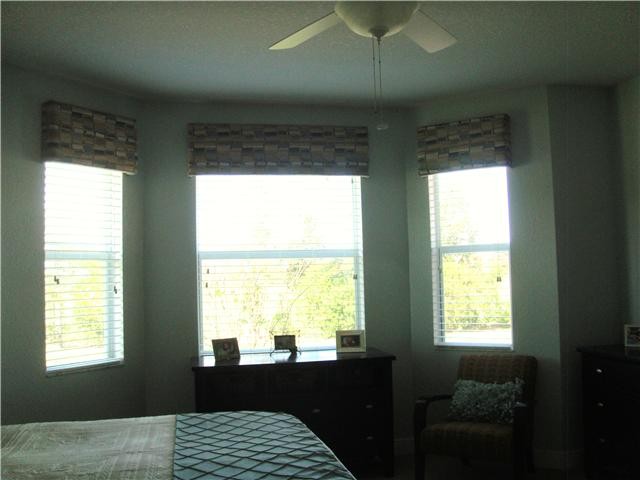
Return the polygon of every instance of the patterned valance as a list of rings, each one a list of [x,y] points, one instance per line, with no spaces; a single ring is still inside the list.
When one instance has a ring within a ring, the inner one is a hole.
[[[510,128],[509,117],[506,113],[478,118],[474,118],[448,123],[419,127],[417,131],[419,174],[424,176],[436,173],[463,169],[511,165],[510,138]]]
[[[118,170],[131,174],[137,172],[137,142],[135,120],[107,113],[99,112],[84,108],[50,101],[42,105],[42,157],[44,161],[58,161]]]
[[[331,126],[267,125],[196,124],[188,124],[189,146],[188,169],[189,175],[212,174],[303,174],[368,176],[368,127]]]

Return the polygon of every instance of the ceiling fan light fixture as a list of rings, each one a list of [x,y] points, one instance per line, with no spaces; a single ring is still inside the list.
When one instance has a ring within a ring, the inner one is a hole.
[[[391,36],[401,31],[411,18],[418,8],[418,2],[394,2],[382,1],[378,2],[358,1],[337,1],[334,8],[335,14],[355,33],[362,36],[379,38]]]

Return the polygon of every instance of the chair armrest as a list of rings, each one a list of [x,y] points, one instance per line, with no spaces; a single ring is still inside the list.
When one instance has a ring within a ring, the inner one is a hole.
[[[513,409],[513,442],[514,462],[522,464],[524,461],[523,453],[529,443],[531,430],[530,424],[533,417],[532,414],[532,409],[526,403],[518,402]]]
[[[416,402],[426,402],[427,404],[431,403],[435,401],[446,400],[448,400],[452,398],[452,394],[441,394],[443,395],[425,396],[419,396]]]
[[[530,408],[529,405],[523,402],[517,402],[514,407],[514,427],[517,429],[519,425],[525,426],[527,422],[527,416],[528,418]]]
[[[445,394],[443,395],[425,396],[421,396],[416,400],[414,408],[414,442],[415,452],[419,452],[420,448],[420,435],[426,424],[428,406],[435,401],[448,400],[452,398],[452,394]]]

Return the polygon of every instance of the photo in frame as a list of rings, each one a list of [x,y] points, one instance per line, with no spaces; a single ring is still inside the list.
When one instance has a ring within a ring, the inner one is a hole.
[[[336,349],[337,353],[366,352],[366,345],[365,330],[340,330],[336,332]]]
[[[634,325],[628,324],[624,326],[624,343],[625,347],[640,347],[640,325]]]
[[[296,340],[295,335],[274,335],[274,351],[288,351],[295,355],[298,351],[296,344]]]
[[[216,361],[222,361],[239,359],[240,355],[237,338],[233,338],[215,339],[212,340],[213,351]]]

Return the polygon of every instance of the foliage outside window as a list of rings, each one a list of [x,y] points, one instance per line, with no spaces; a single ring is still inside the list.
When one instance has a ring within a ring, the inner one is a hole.
[[[510,242],[506,166],[441,173],[429,176],[429,190],[434,316],[434,344],[439,345],[508,347],[512,345],[511,291],[510,270]]]
[[[215,338],[237,337],[241,351],[270,351],[273,347],[273,334],[296,334],[298,345],[304,348],[332,348],[335,344],[335,331],[341,329],[364,328],[364,310],[362,272],[360,177],[340,176],[256,176],[252,175],[224,176],[197,176],[197,237],[200,349],[202,353],[211,353],[211,340]]]
[[[46,371],[55,371],[123,361],[123,343],[122,233],[122,173],[103,169],[71,164],[45,162],[45,311],[46,341]]]

